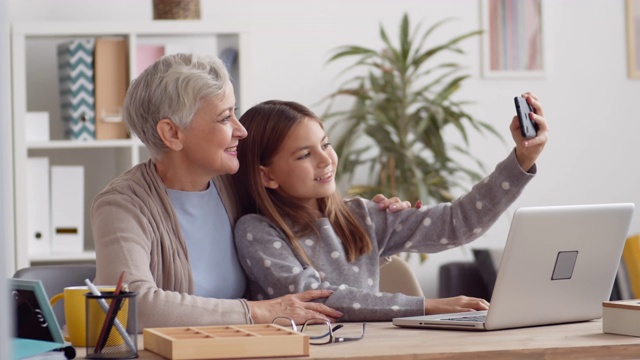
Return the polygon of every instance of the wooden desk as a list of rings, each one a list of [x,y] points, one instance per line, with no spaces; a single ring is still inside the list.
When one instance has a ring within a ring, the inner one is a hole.
[[[485,332],[450,330],[433,330],[398,328],[388,322],[368,323],[364,339],[358,341],[310,347],[310,356],[290,359],[381,359],[385,360],[446,359],[557,359],[627,359],[640,357],[640,338],[602,333],[602,321],[596,320],[590,322]],[[140,350],[139,359],[164,359],[148,351]],[[359,323],[345,324],[347,329],[338,330],[346,335],[349,327],[360,327]],[[84,349],[80,349],[78,358],[84,357]]]

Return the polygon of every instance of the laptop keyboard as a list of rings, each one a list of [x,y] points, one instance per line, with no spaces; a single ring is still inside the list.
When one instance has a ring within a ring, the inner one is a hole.
[[[486,315],[476,315],[474,316],[464,316],[458,317],[446,318],[440,319],[443,320],[455,321],[468,322],[484,322],[486,319]]]

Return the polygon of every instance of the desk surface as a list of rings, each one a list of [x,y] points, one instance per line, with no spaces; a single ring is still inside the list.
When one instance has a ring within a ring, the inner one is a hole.
[[[637,358],[640,354],[640,338],[602,333],[602,321],[596,320],[588,322],[494,331],[433,330],[398,328],[388,322],[368,323],[364,339],[359,341],[310,347],[310,356],[290,359],[386,359],[390,360],[441,359],[511,359],[515,358],[522,359],[594,359],[598,358],[617,359]],[[164,359],[148,351],[140,350],[139,359]],[[360,323],[346,323],[346,331],[351,327],[359,327]],[[79,351],[78,358],[83,358],[83,349]]]

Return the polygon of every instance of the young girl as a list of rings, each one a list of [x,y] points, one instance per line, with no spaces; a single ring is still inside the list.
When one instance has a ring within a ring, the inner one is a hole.
[[[321,301],[326,305],[342,312],[341,321],[388,321],[394,317],[462,311],[485,310],[489,305],[482,299],[463,297],[435,299],[379,292],[379,272],[381,259],[404,251],[437,252],[463,245],[479,237],[517,197],[536,172],[534,163],[546,142],[547,128],[537,98],[529,93],[524,95],[536,110],[533,119],[539,126],[538,137],[526,140],[521,137],[515,116],[510,127],[517,147],[486,179],[475,185],[469,193],[453,202],[404,210],[396,213],[377,211],[375,203],[361,198],[342,199],[336,191],[335,175],[338,159],[329,142],[321,121],[311,110],[295,102],[267,101],[250,109],[239,119],[249,134],[238,146],[238,159],[242,166],[233,178],[241,203],[241,213],[245,214],[235,225],[235,240],[239,259],[248,277],[250,296],[255,299],[271,298],[310,289],[329,289],[334,293]]]

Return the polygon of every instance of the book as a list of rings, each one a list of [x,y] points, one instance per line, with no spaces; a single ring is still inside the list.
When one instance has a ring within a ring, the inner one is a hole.
[[[51,351],[61,348],[62,344],[56,342],[19,338],[12,338],[13,360],[67,360],[67,358],[64,351]]]

